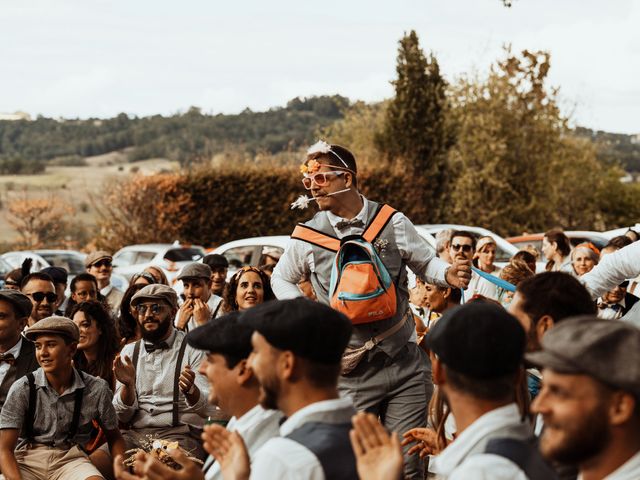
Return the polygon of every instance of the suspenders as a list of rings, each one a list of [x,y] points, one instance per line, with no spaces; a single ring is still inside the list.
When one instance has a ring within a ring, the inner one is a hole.
[[[25,426],[25,436],[28,444],[31,445],[34,441],[35,434],[34,430],[34,426],[37,403],[37,392],[34,374],[31,372],[26,375],[29,387],[29,401],[27,410],[27,414]],[[72,421],[66,438],[67,442],[72,443],[78,429],[82,407],[83,396],[84,392],[84,387],[76,389],[74,393],[74,407]],[[85,376],[80,370],[76,370],[83,381]]]
[[[172,426],[174,427],[179,426],[179,380],[182,368],[182,364],[187,344],[185,335],[183,338],[181,346],[179,351],[174,374],[172,409]],[[137,368],[141,345],[141,340],[139,340],[135,343],[132,358],[133,365]]]

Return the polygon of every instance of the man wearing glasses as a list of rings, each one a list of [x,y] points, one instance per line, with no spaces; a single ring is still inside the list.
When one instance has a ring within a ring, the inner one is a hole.
[[[471,262],[474,256],[475,252],[476,239],[473,234],[467,231],[453,231],[450,247],[450,255],[452,259],[460,261],[467,261]],[[468,288],[464,293],[465,300],[471,299],[475,295],[479,295],[494,300],[498,300],[498,293],[496,285],[483,278],[476,273],[472,272]]]
[[[165,285],[154,284],[144,287],[132,297],[131,305],[136,313],[142,336],[137,342],[126,345],[114,363],[114,372],[117,382],[113,403],[120,422],[130,427],[122,433],[128,448],[138,448],[151,438],[178,442],[181,447],[203,460],[206,456],[201,444],[200,435],[205,420],[209,414],[208,399],[208,383],[206,377],[197,372],[206,352],[190,347],[185,340],[186,333],[175,328],[173,322],[177,312],[177,296],[174,290]]]
[[[96,278],[100,292],[106,299],[107,302],[113,312],[118,312],[123,296],[123,292],[111,285],[110,281],[113,269],[112,262],[112,257],[107,251],[97,251],[89,254],[85,260],[85,265],[87,272],[91,274]]]
[[[453,266],[438,259],[407,218],[399,212],[393,215],[373,244],[386,268],[395,281],[397,296],[397,311],[394,316],[375,322],[354,325],[352,337],[347,350],[356,351],[365,346],[372,346],[350,373],[342,374],[339,384],[341,393],[351,396],[356,409],[369,411],[380,416],[387,429],[403,433],[412,428],[425,426],[425,413],[433,389],[428,358],[417,346],[414,321],[406,321],[409,312],[406,267],[423,280],[430,283],[458,288],[467,286],[470,274],[470,260],[455,260]],[[301,168],[304,187],[310,191],[320,211],[305,225],[324,234],[340,239],[352,235],[362,235],[366,226],[375,216],[378,204],[363,197],[358,189],[356,160],[352,153],[344,147],[320,141],[309,149],[306,161]],[[303,295],[296,284],[309,277],[319,301],[329,305],[328,292],[335,253],[300,239],[292,239],[275,268],[272,277],[272,287],[277,299],[287,299]],[[405,455],[405,477],[424,479],[424,466],[418,457]]]
[[[28,322],[28,326],[31,326],[37,322],[47,317],[52,316],[57,305],[57,296],[52,278],[45,273],[39,272],[35,272],[23,277],[21,292],[31,300],[33,307]]]

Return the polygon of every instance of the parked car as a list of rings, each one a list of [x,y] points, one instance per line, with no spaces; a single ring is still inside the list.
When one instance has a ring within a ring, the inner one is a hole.
[[[467,231],[479,238],[483,236],[491,236],[496,242],[496,250],[495,265],[502,268],[507,264],[509,259],[519,250],[502,237],[487,229],[480,227],[452,224],[426,224],[424,225],[416,225],[417,232],[429,241],[424,235],[424,233],[429,234],[433,240],[432,247],[435,249],[436,244],[435,239],[435,235],[439,232],[446,229],[459,230]]]
[[[35,253],[46,260],[51,266],[61,267],[66,269],[70,277],[86,272],[84,262],[86,255],[84,253],[72,250],[34,250],[33,253]]]
[[[201,260],[205,253],[203,247],[195,245],[185,245],[175,242],[172,244],[146,244],[126,246],[113,255],[114,273],[124,276],[129,280],[133,275],[152,265],[162,268],[171,284],[175,281],[175,278],[182,267],[189,263]]]
[[[3,259],[0,256],[0,288],[4,288],[4,283],[6,274],[10,271],[13,270],[12,266]]]
[[[33,261],[31,271],[33,272],[41,270],[44,268],[51,266],[44,258],[36,253],[29,251],[12,251],[2,254],[0,257],[8,263],[13,269],[20,268],[22,264],[27,258],[31,258]]]
[[[605,234],[591,231],[565,231],[565,233],[569,239],[573,247],[581,243],[590,242],[599,249],[601,249],[607,244],[609,240]],[[540,260],[546,264],[547,260],[542,253],[542,241],[545,233],[534,233],[536,234],[531,234],[512,237],[505,239],[508,241],[519,249],[521,249],[528,245],[534,246],[540,254]]]
[[[214,249],[211,253],[220,254],[225,256],[229,262],[228,279],[239,269],[245,266],[260,266],[263,262],[263,250],[272,248],[277,252],[282,253],[290,239],[289,236],[282,236],[271,236],[255,237],[236,240],[226,243]]]

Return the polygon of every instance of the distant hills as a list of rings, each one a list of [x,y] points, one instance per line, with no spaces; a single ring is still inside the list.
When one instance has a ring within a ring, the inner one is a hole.
[[[192,107],[186,112],[170,116],[130,117],[123,113],[109,119],[63,120],[40,117],[34,120],[0,120],[0,174],[39,173],[48,165],[83,165],[85,157],[126,150],[130,162],[151,158],[165,158],[179,162],[184,166],[210,159],[216,154],[232,148],[241,150],[249,154],[295,151],[313,142],[319,130],[342,118],[344,110],[351,104],[348,98],[337,95],[293,99],[284,107],[271,109],[264,112],[254,112],[248,109],[237,115],[204,115],[198,107]],[[575,135],[592,139],[599,147],[599,158],[605,163],[617,163],[630,172],[640,172],[640,136],[609,133],[577,127]]]

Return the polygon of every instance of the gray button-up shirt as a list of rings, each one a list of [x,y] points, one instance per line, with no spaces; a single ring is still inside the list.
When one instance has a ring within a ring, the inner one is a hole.
[[[70,429],[73,417],[76,389],[84,388],[83,398],[79,423],[77,433],[70,443],[82,445],[89,441],[92,428],[92,419],[98,420],[105,430],[114,430],[118,428],[116,415],[112,402],[113,395],[106,381],[85,373],[82,379],[74,368],[73,384],[60,395],[49,383],[43,370],[39,368],[34,373],[37,403],[34,424],[34,442],[59,448],[68,447],[67,436]],[[23,376],[12,385],[0,415],[0,429],[17,429],[21,431],[18,448],[25,443],[24,434],[25,418],[27,414],[29,399],[29,387],[27,377]]]
[[[131,422],[133,428],[171,427],[172,423],[173,392],[176,364],[180,348],[186,333],[174,329],[166,342],[170,348],[147,353],[143,341],[141,346],[136,369],[136,397],[133,405],[125,405],[121,398],[123,383],[117,382],[115,395],[113,401],[119,420],[125,423]],[[200,389],[200,395],[196,405],[189,405],[183,393],[179,391],[179,423],[202,427],[210,411],[207,401],[208,393],[208,380],[198,370],[200,364],[205,355],[205,351],[197,350],[187,344],[180,369],[189,364],[195,373],[195,385]],[[135,343],[131,343],[122,348],[121,357],[127,356],[132,360]]]

